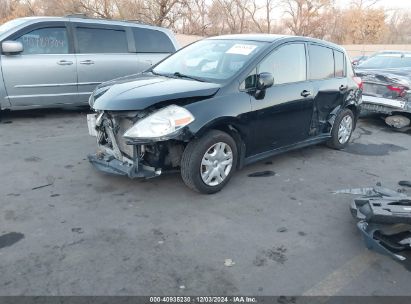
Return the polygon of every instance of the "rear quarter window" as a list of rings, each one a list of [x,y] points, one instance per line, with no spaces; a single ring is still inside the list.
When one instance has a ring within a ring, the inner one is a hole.
[[[311,80],[318,80],[332,78],[334,77],[334,59],[333,50],[329,48],[317,45],[309,45],[309,63],[310,71],[309,75]]]
[[[136,48],[137,52],[144,53],[171,53],[175,52],[175,48],[169,37],[164,33],[160,31],[150,29],[142,28],[133,28],[134,40],[135,40]]]
[[[344,61],[344,55],[342,52],[336,51],[334,50],[335,69],[335,77],[343,77],[345,76]]]

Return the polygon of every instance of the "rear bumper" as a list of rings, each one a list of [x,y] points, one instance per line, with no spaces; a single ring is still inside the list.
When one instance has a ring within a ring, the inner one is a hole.
[[[88,155],[88,159],[93,166],[100,171],[105,173],[126,176],[130,178],[152,178],[161,175],[161,170],[155,170],[155,168],[149,167],[143,165],[137,160],[132,161],[128,162],[123,162],[117,159],[113,156],[103,152]]]
[[[385,114],[391,115],[394,112],[400,112],[411,113],[411,102],[408,101],[390,99],[386,98],[376,97],[368,95],[363,95],[362,99],[363,101],[362,106],[362,110],[370,112]]]

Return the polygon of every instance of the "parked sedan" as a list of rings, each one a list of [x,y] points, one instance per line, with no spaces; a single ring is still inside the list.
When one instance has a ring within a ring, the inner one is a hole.
[[[301,37],[269,35],[232,35],[206,39],[195,43],[177,52],[146,72],[100,85],[90,98],[90,105],[97,112],[88,116],[89,132],[97,138],[97,153],[89,156],[90,162],[101,171],[134,177],[155,177],[169,170],[180,169],[182,178],[188,187],[203,193],[213,193],[223,189],[236,169],[282,152],[324,142],[335,149],[343,149],[348,143],[356,124],[361,100],[360,79],[354,77],[350,62],[344,50],[339,46],[319,40]]]
[[[386,123],[391,126],[397,128],[402,128],[406,127],[410,124],[411,110],[411,52],[390,51],[386,53],[379,53],[360,65],[356,69],[356,74],[361,77],[364,83],[363,94],[363,109],[370,112],[382,114],[386,116]]]

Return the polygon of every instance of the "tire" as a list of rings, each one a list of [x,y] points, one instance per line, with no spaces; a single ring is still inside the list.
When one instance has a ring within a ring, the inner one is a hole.
[[[406,128],[411,125],[409,124],[411,123],[410,118],[407,117],[403,115],[392,115],[385,118],[385,123],[391,127],[399,130],[405,128]]]
[[[354,118],[354,114],[350,109],[346,108],[341,111],[336,118],[333,126],[331,134],[331,138],[327,142],[327,146],[337,150],[341,150],[345,148],[348,144],[354,130],[355,123]],[[343,128],[341,124],[346,125],[348,120],[351,122],[351,127],[349,131],[346,127],[347,132],[341,131],[340,133],[340,128]]]
[[[218,192],[227,184],[236,168],[238,157],[237,147],[236,143],[232,137],[226,133],[218,130],[211,130],[198,139],[191,141],[186,147],[183,153],[181,163],[181,175],[184,182],[190,189],[205,194],[212,194]],[[212,178],[207,184],[204,179]],[[214,153],[217,155],[212,155]]]

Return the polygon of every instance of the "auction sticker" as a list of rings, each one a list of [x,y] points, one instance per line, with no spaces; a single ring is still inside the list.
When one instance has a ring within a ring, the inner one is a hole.
[[[234,44],[230,49],[225,52],[228,54],[232,54],[249,55],[256,47],[257,49],[257,45],[243,44]]]

